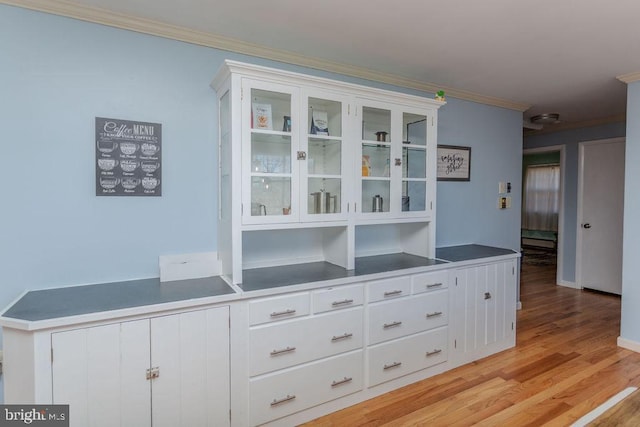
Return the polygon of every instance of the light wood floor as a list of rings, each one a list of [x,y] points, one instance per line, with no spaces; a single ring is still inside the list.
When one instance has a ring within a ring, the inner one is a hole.
[[[620,297],[555,286],[555,267],[525,266],[522,272],[521,300],[524,308],[518,312],[517,347],[406,387],[310,422],[306,426],[465,426],[470,425],[499,426],[567,426],[628,386],[640,386],[640,355],[616,346],[620,325]]]

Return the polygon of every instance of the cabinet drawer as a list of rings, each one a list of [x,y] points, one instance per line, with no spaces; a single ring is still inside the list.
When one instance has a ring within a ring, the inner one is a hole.
[[[312,292],[312,305],[314,313],[326,312],[339,309],[362,305],[364,297],[364,288],[362,284],[358,284],[358,285],[324,289],[315,291]]]
[[[369,359],[369,385],[373,386],[446,361],[447,357],[447,327],[441,328],[371,347],[368,349]]]
[[[249,317],[250,325],[254,325],[308,315],[310,312],[309,292],[295,294],[255,300],[249,302]]]
[[[360,348],[363,344],[363,308],[359,307],[306,318],[255,327],[249,330],[249,340],[250,375],[253,376],[272,371]]]
[[[250,425],[257,425],[280,418],[322,403],[362,390],[363,384],[363,351],[359,350],[354,352],[315,362],[282,372],[275,373],[250,380]]]
[[[423,294],[409,298],[405,298],[387,302],[383,302],[371,305],[369,311],[369,343],[374,344],[408,335],[446,325],[448,321],[448,290],[443,290]]]
[[[382,301],[404,296],[410,295],[411,291],[411,280],[410,276],[403,276],[401,277],[369,282],[368,284],[369,294],[368,301],[371,302]]]
[[[414,294],[428,292],[446,288],[448,287],[448,276],[449,274],[447,270],[429,273],[412,275],[412,289]]]

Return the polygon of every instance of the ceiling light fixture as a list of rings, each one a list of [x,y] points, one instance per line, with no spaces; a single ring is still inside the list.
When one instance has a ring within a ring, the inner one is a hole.
[[[559,121],[559,117],[560,117],[558,113],[544,113],[536,115],[530,118],[530,122],[536,124],[549,124],[558,123]]]

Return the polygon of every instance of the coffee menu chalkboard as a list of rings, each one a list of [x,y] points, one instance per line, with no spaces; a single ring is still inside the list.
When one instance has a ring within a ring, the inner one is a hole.
[[[96,196],[161,196],[161,124],[95,117],[96,159]]]

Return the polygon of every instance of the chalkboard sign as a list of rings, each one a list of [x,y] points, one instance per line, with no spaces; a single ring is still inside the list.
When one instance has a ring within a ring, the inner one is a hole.
[[[161,124],[96,117],[95,122],[96,160],[96,196],[161,196],[161,152],[162,128]]]

